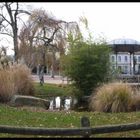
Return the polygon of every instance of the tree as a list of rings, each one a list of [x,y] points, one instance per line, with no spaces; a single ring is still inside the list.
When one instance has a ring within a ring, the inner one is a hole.
[[[64,55],[61,61],[61,66],[63,70],[64,75],[71,79],[72,85],[74,85],[74,89],[78,89],[78,92],[74,94],[78,99],[78,106],[82,104],[81,103],[83,104],[82,97],[85,96],[90,96],[94,89],[100,84],[108,80],[108,76],[110,68],[109,55],[111,50],[110,49],[106,43],[105,44],[104,40],[97,43],[93,42],[91,37],[91,33],[89,34],[89,38],[88,40],[84,39],[82,35],[79,33],[78,35],[74,37],[73,34],[69,34],[68,38],[70,47],[69,51],[68,51],[67,55]],[[87,25],[87,21],[85,20],[83,21],[86,21],[86,25]]]
[[[35,9],[31,14],[28,21],[27,22],[25,27],[24,25],[20,33],[20,57],[24,57],[25,60],[28,59],[28,65],[32,65],[33,66],[31,63],[35,62],[34,61],[30,61],[34,53],[35,55],[36,53],[35,57],[33,58],[41,58],[43,65],[46,65],[46,62],[48,62],[47,58],[50,58],[50,53],[51,55],[51,62],[50,60],[52,67],[52,77],[54,77],[54,69],[56,61],[56,60],[55,56],[57,51],[58,53],[59,51],[60,55],[65,53],[66,39],[67,31],[74,29],[74,30],[78,30],[78,27],[76,22],[68,22],[61,20],[59,20],[48,14],[45,10],[39,9]],[[39,53],[40,55],[40,57],[36,57]],[[26,56],[29,55],[29,57]],[[46,56],[49,55],[49,57]],[[37,64],[38,63],[34,64],[37,65]],[[25,52],[24,54],[22,53]]]
[[[15,2],[3,2],[5,3],[1,4],[0,9],[1,10],[0,15],[0,20],[1,18],[0,22],[1,28],[0,27],[1,33],[2,34],[7,35],[13,38],[14,50],[15,61],[19,60],[18,59],[18,20],[19,16],[17,16],[21,13],[23,13],[30,14],[30,13],[24,10],[19,9],[19,3],[17,2],[13,3]],[[9,28],[9,27],[12,29],[11,31]],[[8,15],[8,16],[6,15],[7,13]]]
[[[7,51],[6,47],[2,46],[1,48],[0,46],[0,69],[4,69],[8,67],[9,66],[8,61],[9,63],[9,59],[7,55]]]
[[[85,42],[80,42],[78,43],[70,49],[70,52],[63,58],[61,63],[64,70],[64,74],[72,80],[74,85],[79,89],[81,94],[87,96],[91,95],[91,94],[93,90],[98,84],[103,82],[107,80],[108,73],[109,67],[109,54],[110,50],[108,46],[105,44],[88,44]]]

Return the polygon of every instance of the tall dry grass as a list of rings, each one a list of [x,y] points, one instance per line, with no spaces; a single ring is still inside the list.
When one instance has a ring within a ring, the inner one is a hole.
[[[9,70],[0,70],[0,102],[5,102],[9,101],[9,100],[14,93],[15,93],[15,88],[14,90],[15,86],[13,79],[13,76]]]
[[[129,110],[132,111],[140,111],[140,89],[137,89],[135,93],[132,97],[131,101],[129,105]]]
[[[94,111],[105,112],[124,112],[129,111],[129,106],[131,102],[132,96],[132,92],[133,94],[132,88],[125,83],[119,82],[121,83],[116,82],[118,83],[111,83],[105,84],[97,89],[96,92],[96,94],[91,96],[90,103],[90,109]]]
[[[34,90],[33,83],[31,76],[31,72],[27,66],[26,65],[22,65],[18,64],[19,65],[13,65],[15,66],[11,67],[11,73],[13,74],[13,78],[15,85],[15,92],[16,94],[25,95],[32,95],[34,94]]]
[[[34,90],[33,83],[31,78],[31,74],[29,69],[24,65],[17,64],[15,65],[14,65],[9,68],[0,70],[0,102],[8,102],[13,95],[15,94],[28,95],[32,95],[34,94]]]

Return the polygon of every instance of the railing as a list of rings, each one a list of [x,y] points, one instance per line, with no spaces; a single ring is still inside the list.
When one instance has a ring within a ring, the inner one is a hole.
[[[109,133],[116,132],[120,132],[127,131],[136,130],[140,129],[140,123],[120,124],[122,125],[110,125],[102,126],[91,128],[90,126],[90,122],[88,118],[86,117],[82,117],[81,120],[81,128],[44,128],[26,127],[18,127],[8,126],[0,125],[0,133],[18,134],[31,135],[37,135],[54,136],[76,136],[89,137],[95,134]]]
[[[117,76],[116,79],[121,80],[125,82],[132,83],[140,83],[140,75],[119,75],[121,76]]]
[[[61,77],[62,83],[63,85],[65,80],[67,83],[68,84],[70,84],[71,80],[70,78],[66,77],[61,76],[63,77]]]

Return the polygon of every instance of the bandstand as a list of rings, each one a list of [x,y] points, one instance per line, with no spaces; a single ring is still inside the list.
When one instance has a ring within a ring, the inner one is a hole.
[[[111,55],[111,60],[112,64],[115,69],[119,69],[121,70],[121,74],[126,75],[140,75],[140,42],[133,39],[124,38],[122,39],[116,39],[109,42],[108,41],[108,45],[112,48],[113,52]]]

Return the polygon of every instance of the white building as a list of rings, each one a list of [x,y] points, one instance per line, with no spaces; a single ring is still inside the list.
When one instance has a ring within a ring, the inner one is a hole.
[[[109,46],[111,46],[113,50],[112,54],[110,56],[110,60],[112,64],[112,69],[114,70],[118,70],[121,74],[126,75],[137,75],[139,74],[140,76],[140,42],[137,41],[132,39],[116,39],[110,42],[108,42]]]

